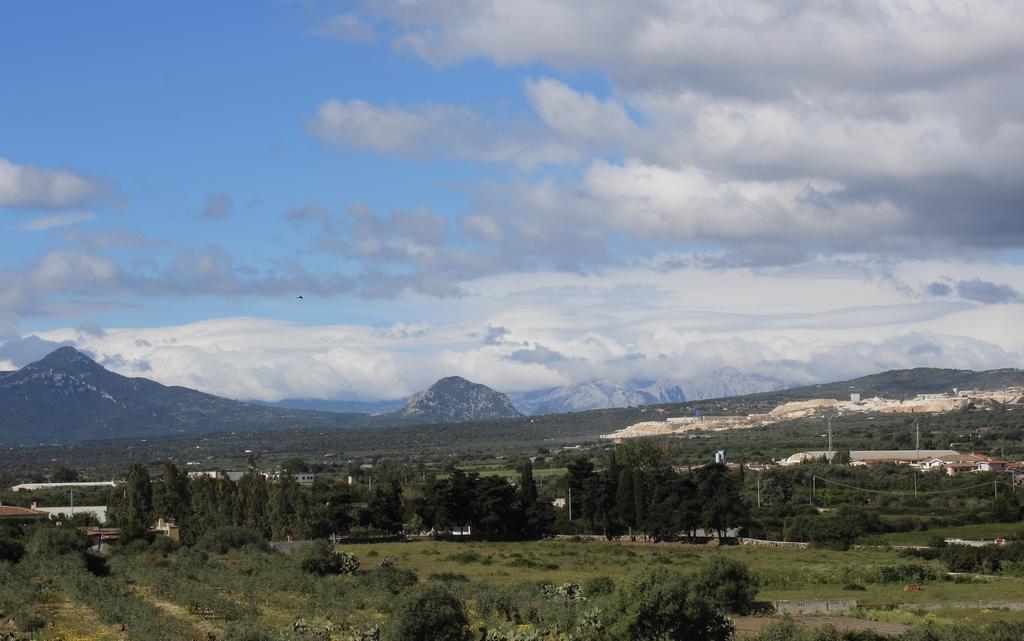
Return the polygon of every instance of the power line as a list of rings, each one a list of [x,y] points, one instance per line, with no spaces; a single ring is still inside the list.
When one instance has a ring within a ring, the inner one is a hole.
[[[819,479],[827,483],[865,492],[880,494],[908,496],[923,495],[930,495],[954,493],[985,487],[990,487],[994,483],[1010,486],[1012,485],[1004,481],[995,481],[992,483],[983,483],[966,487],[952,489],[948,490],[924,491],[912,492],[914,491],[898,491],[880,490],[860,487],[821,477],[813,476],[812,479]]]

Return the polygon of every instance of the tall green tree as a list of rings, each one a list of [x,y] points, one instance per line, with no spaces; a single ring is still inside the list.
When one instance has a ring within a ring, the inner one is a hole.
[[[148,536],[148,531],[153,521],[153,491],[151,479],[147,469],[144,465],[137,463],[132,465],[127,476],[123,497],[123,504],[121,530],[119,541],[128,542],[137,538],[143,538]]]
[[[163,475],[159,481],[154,484],[153,495],[153,507],[157,517],[166,519],[184,527],[187,521],[191,505],[190,486],[187,472],[180,470],[172,461],[165,461],[163,468]]]
[[[401,497],[402,492],[401,487],[398,483],[392,482],[385,488],[378,487],[373,497],[367,505],[365,521],[381,533],[388,535],[400,534],[404,525]]]
[[[593,497],[597,476],[592,461],[584,457],[578,457],[567,465],[567,480],[569,492],[569,506],[573,519],[590,520],[594,514],[593,503]]]
[[[634,470],[627,468],[623,468],[620,473],[615,499],[615,507],[618,517],[624,526],[628,528],[631,535],[638,525],[636,499],[636,489],[634,483]]]

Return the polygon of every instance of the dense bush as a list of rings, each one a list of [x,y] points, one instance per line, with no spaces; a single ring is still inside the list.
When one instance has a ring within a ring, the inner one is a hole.
[[[730,621],[698,592],[685,575],[656,568],[630,580],[618,589],[608,628],[611,639],[629,639],[633,641],[690,641],[697,639],[704,641],[727,641],[732,637],[733,627]]]
[[[891,637],[868,631],[838,631],[835,627],[828,625],[818,628],[812,628],[801,625],[788,618],[769,626],[755,635],[747,637],[747,641],[889,641]],[[925,641],[923,638],[915,641]]]
[[[267,549],[267,543],[259,533],[248,528],[232,526],[224,526],[207,531],[197,542],[197,547],[208,552],[224,554],[230,550],[244,547],[250,545],[263,549]]]
[[[593,597],[614,594],[615,586],[615,582],[611,577],[605,576],[596,576],[583,583],[583,591],[586,596]]]
[[[379,566],[371,570],[357,575],[361,585],[368,590],[387,594],[396,595],[418,582],[418,578],[415,572],[394,566]]]
[[[975,625],[933,626],[916,627],[901,637],[902,641],[1019,641],[1024,638],[1024,623],[1018,622],[996,621],[981,626]]]
[[[470,640],[469,620],[462,602],[442,586],[435,584],[427,584],[409,592],[397,605],[384,631],[384,641],[466,641]]]
[[[299,566],[303,571],[321,576],[344,574],[352,574],[357,571],[360,565],[358,557],[352,553],[335,551],[329,542],[324,539],[303,544],[294,552]]]
[[[272,634],[264,628],[258,625],[250,623],[244,623],[242,624],[235,624],[228,627],[223,634],[222,641],[277,641],[278,636]]]
[[[440,573],[432,573],[428,576],[428,580],[435,581],[447,584],[462,583],[468,583],[469,579],[465,574],[448,572],[442,572]]]
[[[44,526],[36,529],[32,535],[27,548],[28,552],[35,556],[58,556],[71,553],[80,554],[89,548],[89,539],[78,530],[73,528],[53,527]]]
[[[726,612],[736,614],[748,614],[753,607],[758,585],[757,579],[742,562],[722,556],[715,556],[707,561],[696,577],[695,588],[709,603]]]
[[[25,555],[25,549],[21,542],[11,537],[0,534],[0,561],[8,561],[14,563],[18,562]]]
[[[785,529],[785,540],[790,541],[798,541],[809,542],[815,546],[843,550],[847,549],[862,536],[867,533],[888,531],[888,526],[881,522],[876,513],[858,508],[844,507],[835,513],[821,514],[803,514],[790,519]]]
[[[994,574],[1002,572],[1013,575],[1019,572],[1024,562],[1024,543],[1015,541],[1001,547],[991,545],[979,547],[960,545],[947,545],[943,547],[907,551],[910,555],[928,559],[937,559],[942,561],[950,572]]]

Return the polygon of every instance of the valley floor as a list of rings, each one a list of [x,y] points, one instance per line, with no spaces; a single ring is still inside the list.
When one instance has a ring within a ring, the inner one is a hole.
[[[162,556],[153,551],[110,556],[110,576],[97,577],[60,563],[6,567],[8,587],[20,580],[30,583],[32,590],[4,595],[7,600],[22,598],[21,612],[42,618],[48,625],[35,632],[33,638],[51,641],[103,641],[123,638],[150,641],[163,628],[167,639],[221,637],[229,627],[246,621],[287,634],[304,625],[333,639],[350,639],[352,630],[367,630],[385,620],[395,575],[377,570],[386,558],[398,569],[412,571],[420,581],[443,581],[466,601],[475,624],[491,623],[496,614],[484,611],[488,591],[523,585],[579,583],[585,592],[593,586],[619,581],[654,564],[689,573],[715,554],[746,562],[761,582],[758,600],[855,599],[860,607],[843,621],[808,618],[807,624],[840,623],[849,630],[864,626],[855,621],[876,621],[886,625],[865,625],[878,630],[896,632],[920,622],[986,622],[998,619],[1024,620],[1024,612],[1006,610],[1008,600],[1024,598],[1024,578],[987,576],[950,580],[936,563],[936,580],[922,582],[920,590],[904,591],[904,581],[884,582],[882,568],[914,563],[931,566],[931,562],[909,559],[888,548],[840,551],[742,546],[729,547],[561,540],[517,543],[414,542],[339,546],[361,559],[360,575],[319,577],[302,572],[288,554],[241,550],[207,559],[185,550]],[[737,628],[742,631],[764,627],[763,619],[743,619]],[[154,620],[145,628],[136,628],[125,613]]]

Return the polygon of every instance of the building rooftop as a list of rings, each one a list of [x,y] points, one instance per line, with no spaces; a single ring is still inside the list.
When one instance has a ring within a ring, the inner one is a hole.
[[[912,450],[850,450],[850,457],[852,462],[874,461],[878,462],[893,461],[920,461],[955,456],[961,456],[959,452],[952,450]],[[808,460],[819,459],[823,457],[830,458],[838,452],[839,448],[831,450],[831,454],[827,451],[812,451],[798,452],[785,459],[786,464],[796,464]]]
[[[42,511],[16,506],[10,506],[0,505],[0,518],[6,517],[13,518],[37,518],[48,517],[48,513]]]

